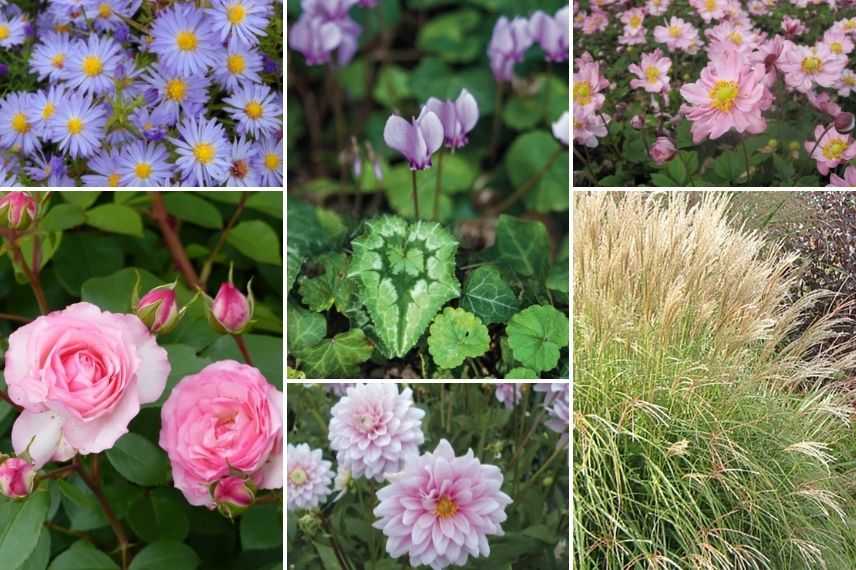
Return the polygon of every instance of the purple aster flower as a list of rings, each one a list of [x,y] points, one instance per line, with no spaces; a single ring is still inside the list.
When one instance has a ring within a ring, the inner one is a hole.
[[[161,13],[155,21],[152,28],[153,41],[150,49],[159,56],[160,62],[185,75],[204,75],[217,61],[217,52],[222,49],[203,11],[196,8],[191,4],[178,4]]]
[[[332,408],[328,434],[331,449],[337,451],[337,462],[344,468],[349,469],[355,478],[364,477],[382,481],[386,475],[401,471],[407,455],[418,454],[418,447],[424,440],[421,424],[425,412],[413,404],[411,389],[407,388],[400,393],[396,384],[360,384],[349,389],[346,396],[340,399]]]
[[[331,60],[332,52],[337,51],[337,63],[342,66],[350,62],[356,52],[361,28],[348,14],[350,8],[357,4],[357,0],[303,0],[302,4],[303,12],[289,32],[289,46],[302,53],[309,65],[325,64]]]
[[[8,73],[8,67],[6,64],[0,63],[0,78],[5,77]]]
[[[0,163],[0,187],[8,188],[9,187],[21,187],[18,183],[17,178],[14,173],[7,169],[7,167],[2,163]]]
[[[5,48],[10,48],[24,43],[26,35],[25,28],[26,21],[21,16],[14,16],[10,18],[0,12],[0,47]]]
[[[230,157],[229,177],[226,181],[226,186],[233,187],[252,187],[259,186],[259,175],[261,167],[257,160],[257,148],[242,136],[238,139],[232,142]]]
[[[41,90],[32,94],[27,112],[27,119],[33,126],[38,136],[49,139],[48,122],[54,115],[58,106],[60,106],[66,97],[66,88],[61,84],[53,84],[46,90]]]
[[[468,90],[463,88],[456,101],[441,101],[435,98],[429,98],[425,105],[428,110],[436,114],[442,124],[444,132],[444,142],[450,149],[458,149],[467,144],[468,140],[467,134],[474,128],[479,116],[479,109],[475,99]]]
[[[442,123],[435,113],[423,107],[418,118],[414,119],[410,122],[396,115],[390,116],[385,126],[384,133],[384,140],[388,146],[402,153],[409,162],[411,170],[421,170],[431,166],[431,156],[441,147],[444,137],[444,131]]]
[[[106,120],[106,114],[102,106],[93,105],[91,96],[78,93],[71,93],[48,122],[48,127],[51,139],[59,145],[60,150],[68,153],[72,158],[91,156],[103,144]]]
[[[522,384],[516,383],[497,383],[495,389],[495,395],[498,401],[504,404],[507,409],[512,409],[522,400]]]
[[[30,109],[32,94],[23,92],[11,92],[0,101],[0,145],[16,152],[21,151],[29,155],[38,145],[37,133],[32,122],[28,119],[27,114]]]
[[[279,63],[263,53],[262,55],[263,69],[264,73],[272,74],[279,73],[280,69]]]
[[[215,32],[219,32],[220,40],[224,42],[231,37],[236,39],[248,47],[257,45],[259,36],[266,36],[265,29],[269,22],[271,10],[269,2],[257,0],[213,0],[213,8],[207,10],[212,28]]]
[[[555,137],[567,146],[569,143],[570,134],[569,113],[565,111],[560,118],[556,122],[552,124],[552,131]]]
[[[170,126],[177,123],[181,110],[188,116],[199,116],[208,100],[207,90],[210,84],[209,80],[203,75],[190,75],[178,72],[169,67],[159,63],[143,78],[146,85],[157,91],[157,97],[154,102],[157,103],[157,108],[163,110]]]
[[[146,108],[142,107],[134,111],[130,117],[131,122],[142,134],[146,141],[157,142],[161,141],[165,138],[169,127],[175,122],[170,120],[169,116],[169,112],[165,107],[161,106],[151,111]]]
[[[29,63],[29,68],[42,79],[56,80],[61,78],[72,51],[73,47],[68,34],[63,33],[47,32],[41,40],[34,47]]]
[[[104,32],[114,31],[114,38],[118,41],[123,41],[116,32],[121,28],[127,29],[122,20],[122,17],[131,18],[138,10],[143,0],[97,0],[94,14],[87,8],[87,16],[94,19],[94,26],[97,31]]]
[[[318,507],[331,494],[331,483],[334,477],[330,461],[323,460],[321,449],[312,450],[306,443],[295,445],[287,444],[286,455],[287,489],[287,510],[309,509]]]
[[[569,53],[570,30],[569,25],[569,7],[565,6],[552,17],[540,10],[531,15],[529,22],[529,33],[535,41],[539,43],[548,61],[560,62],[568,59]]]
[[[168,161],[168,153],[162,144],[138,141],[123,148],[119,160],[119,171],[121,175],[121,182],[123,186],[164,186],[169,185],[169,180],[174,168]]]
[[[264,138],[257,144],[258,150],[256,158],[259,164],[260,176],[260,185],[267,187],[282,187],[283,173],[283,146],[281,138]]]
[[[387,553],[394,559],[408,553],[411,567],[426,565],[438,570],[454,565],[464,566],[470,557],[490,556],[489,535],[504,535],[500,524],[506,520],[505,509],[513,500],[501,491],[503,476],[499,468],[493,465],[483,464],[475,456],[470,448],[465,456],[457,457],[448,440],[442,439],[433,453],[409,457],[402,472],[388,485],[378,491],[379,504],[372,512],[379,519],[373,524],[374,528],[381,529],[388,538],[386,546]]]
[[[518,17],[510,21],[504,15],[496,22],[488,48],[491,68],[497,81],[512,81],[514,64],[522,60],[525,52],[532,44],[533,40],[529,32],[529,24],[526,19]]]
[[[103,150],[95,155],[87,161],[87,168],[96,174],[87,174],[82,176],[83,183],[89,187],[94,187],[98,186],[107,187],[119,187],[121,180],[121,174],[119,170],[119,162],[120,154],[118,150],[110,149],[112,150]]]
[[[218,52],[219,57],[218,62],[214,69],[213,76],[215,82],[224,87],[229,93],[233,93],[242,85],[249,83],[261,83],[259,72],[263,69],[262,58],[257,49],[246,47],[235,41],[231,41],[226,49]]]
[[[237,122],[237,132],[241,134],[249,134],[254,138],[273,135],[281,125],[282,107],[277,100],[277,96],[269,86],[261,84],[249,84],[223,101],[231,115]]]
[[[62,183],[66,180],[70,180],[66,177],[67,172],[64,157],[49,154],[47,158],[38,150],[31,159],[34,166],[25,166],[24,170],[30,178],[36,181],[48,181],[46,185],[51,187],[58,186],[73,185]]]
[[[100,95],[110,92],[114,87],[113,78],[116,68],[122,57],[121,48],[116,42],[109,38],[102,38],[94,34],[89,36],[87,43],[80,41],[74,47],[68,60],[61,77],[67,80],[67,85],[71,88],[79,90],[83,94],[91,94]]]
[[[184,181],[191,182],[198,186],[208,186],[222,183],[227,179],[231,164],[229,160],[229,145],[223,128],[216,120],[191,117],[187,117],[178,128],[180,139],[170,137],[169,140],[176,145],[179,157],[175,163],[182,174]]]

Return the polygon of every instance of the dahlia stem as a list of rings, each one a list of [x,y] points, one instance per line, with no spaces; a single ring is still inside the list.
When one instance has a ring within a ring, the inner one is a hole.
[[[441,150],[438,157],[437,168],[437,177],[435,193],[432,219],[437,221],[438,217],[439,201],[442,188],[443,160],[444,154],[442,150]]]
[[[122,565],[122,570],[128,570],[128,556],[129,542],[123,526],[107,500],[101,488],[100,481],[93,479],[80,462],[79,456],[76,456],[73,464],[80,477],[93,493],[98,501],[104,514],[116,537],[121,555]]]
[[[242,335],[232,335],[246,363],[251,366],[255,366],[254,365],[247,347]]]
[[[530,477],[523,485],[520,489],[520,495],[530,486],[532,482],[537,480],[538,478],[551,464],[562,452],[566,452],[566,447],[560,446],[555,449],[553,453],[543,465],[537,470],[535,474]]]
[[[321,519],[323,528],[327,533],[330,539],[331,545],[340,565],[343,570],[350,570],[350,566],[336,539],[328,520],[326,516],[322,515]]]
[[[420,219],[419,209],[417,189],[416,174],[416,170],[411,170],[412,178],[412,195],[415,215],[415,219]]]
[[[224,245],[228,235],[243,212],[246,202],[249,197],[249,192],[242,192],[241,197],[233,215],[221,233],[217,243],[204,264],[199,279],[201,287],[204,289],[212,270],[215,259]]]

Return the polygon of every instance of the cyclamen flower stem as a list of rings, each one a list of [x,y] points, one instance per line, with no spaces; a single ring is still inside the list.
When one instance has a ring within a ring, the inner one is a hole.
[[[128,570],[128,554],[129,542],[124,527],[113,511],[101,488],[100,482],[89,474],[80,462],[79,456],[75,457],[73,465],[83,481],[88,486],[95,496],[117,539],[121,555],[122,565],[122,570]]]
[[[491,161],[495,161],[496,157],[498,138],[501,125],[503,86],[502,82],[497,82],[496,87],[496,103],[494,113],[494,117],[489,154]]]
[[[557,447],[553,453],[535,473],[524,483],[519,492],[521,494],[549,467],[554,460],[562,454],[567,452],[565,447]]]
[[[204,264],[199,279],[201,287],[204,289],[213,267],[214,261],[224,245],[229,233],[236,224],[244,209],[247,200],[249,196],[249,192],[242,192],[240,199],[234,213],[224,229],[221,233],[217,243]]]
[[[416,170],[411,170],[412,178],[412,193],[415,216],[415,220],[420,218],[419,209],[417,189],[416,174]]]
[[[438,154],[437,169],[437,179],[435,193],[432,220],[438,220],[439,199],[442,188],[442,177],[443,169],[442,171],[444,153],[442,151]]]
[[[522,186],[508,197],[508,198],[492,209],[492,214],[496,215],[506,210],[523,197],[533,188],[550,169],[564,150],[562,146],[559,146],[550,157],[544,167],[534,175]]]
[[[200,287],[200,281],[193,266],[190,261],[178,236],[169,223],[168,216],[161,194],[153,191],[149,193],[151,204],[151,215],[158,225],[165,243],[171,254],[173,261],[187,284],[192,289],[196,289]]]
[[[246,363],[251,366],[255,366],[254,365],[242,335],[232,335]]]

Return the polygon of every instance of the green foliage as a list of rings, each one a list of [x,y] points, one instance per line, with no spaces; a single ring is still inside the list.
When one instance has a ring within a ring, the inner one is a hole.
[[[516,273],[525,277],[543,277],[547,270],[549,245],[546,228],[539,222],[520,219],[511,216],[501,215],[496,228],[496,245],[499,263],[505,264]]]
[[[148,545],[136,555],[130,566],[129,570],[160,570],[167,568],[178,570],[195,570],[199,565],[199,558],[193,549],[184,544],[173,541],[160,541]]]
[[[525,199],[529,207],[538,212],[546,212],[567,210],[569,205],[569,188],[568,153],[552,135],[545,131],[533,131],[522,135],[514,141],[505,158],[505,164],[508,175],[514,187],[518,188],[527,184],[533,184],[532,180],[537,180]]]
[[[361,330],[352,330],[345,333],[341,333],[330,339],[326,339],[306,349],[297,352],[297,357],[305,361],[304,370],[308,378],[347,378],[355,376],[359,364],[368,360],[372,353],[373,347],[369,340]]]
[[[565,315],[551,306],[538,305],[527,308],[513,316],[506,327],[509,342],[515,358],[527,367],[539,372],[554,369],[558,364],[561,348],[568,346],[569,340],[569,321]]]
[[[46,489],[41,488],[22,501],[11,501],[0,497],[0,560],[10,568],[16,568],[25,562],[38,545],[40,534],[40,530],[47,515],[50,504],[50,498]]]
[[[139,485],[148,486],[164,485],[169,479],[169,463],[165,453],[146,438],[134,433],[128,433],[118,440],[114,446],[105,453],[116,470],[130,481]]]
[[[49,570],[119,570],[119,566],[105,554],[98,550],[88,542],[80,540],[58,556],[50,565]]]
[[[478,317],[464,310],[447,307],[442,313],[438,314],[431,325],[428,340],[429,351],[433,357],[436,364],[443,368],[453,368],[461,365],[466,358],[472,358],[480,356],[488,350],[490,340],[487,329]]]
[[[506,322],[518,309],[519,303],[510,286],[506,283],[496,266],[488,265],[478,268],[469,274],[464,284],[461,306],[476,315],[486,324]]]
[[[350,304],[354,288],[354,282],[347,278],[348,269],[350,261],[346,255],[339,253],[329,253],[321,255],[314,264],[320,268],[321,274],[315,277],[301,276],[299,283],[299,291],[303,303],[313,311],[320,312],[329,309],[334,303],[339,312],[344,313]]]

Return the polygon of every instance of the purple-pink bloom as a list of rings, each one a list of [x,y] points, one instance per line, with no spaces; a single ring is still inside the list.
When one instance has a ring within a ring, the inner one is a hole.
[[[496,22],[488,48],[491,68],[497,81],[511,81],[513,74],[513,67],[515,63],[521,61],[526,50],[532,45],[533,41],[529,31],[529,22],[524,18],[515,18],[510,21],[503,16]]]
[[[212,496],[216,504],[219,511],[225,516],[231,518],[240,514],[247,510],[255,501],[255,485],[250,481],[242,477],[228,476],[222,479],[215,484],[212,489]]]
[[[26,227],[31,220],[35,218],[37,211],[37,206],[35,200],[30,196],[29,192],[19,191],[6,192],[0,199],[0,226],[5,226],[17,229],[22,229]]]
[[[315,65],[328,63],[333,52],[337,51],[337,63],[342,66],[350,62],[356,52],[361,28],[347,13],[356,4],[358,0],[301,0],[303,12],[300,18],[289,32],[289,46],[305,55],[308,65]]]
[[[495,395],[498,401],[504,404],[507,409],[512,409],[521,401],[522,395],[522,384],[516,383],[497,383],[495,389]]]
[[[303,443],[296,446],[288,444],[286,452],[287,494],[287,510],[308,509],[314,508],[327,498],[331,491],[331,483],[334,477],[330,461],[323,460],[321,449],[312,450],[307,444]]]
[[[341,467],[350,470],[354,478],[364,477],[382,481],[386,475],[400,471],[403,467],[406,456],[418,454],[418,447],[424,440],[421,424],[425,412],[413,404],[411,389],[407,388],[400,393],[396,384],[359,384],[347,390],[347,395],[339,400],[332,408],[328,434],[331,449],[337,452],[337,461]]]
[[[529,32],[533,39],[539,43],[548,61],[560,62],[568,59],[569,55],[570,32],[569,21],[569,6],[565,6],[552,17],[542,11],[538,10],[529,19]]]
[[[180,312],[176,301],[175,282],[155,287],[138,300],[134,308],[135,315],[155,334],[169,332],[179,320]]]
[[[427,109],[437,115],[441,122],[444,132],[444,142],[449,148],[456,149],[465,146],[468,141],[468,133],[474,128],[479,116],[479,110],[476,100],[467,89],[462,89],[456,101],[448,100],[444,101],[434,98],[429,98],[425,105]]]
[[[500,490],[504,477],[497,466],[482,464],[469,449],[465,456],[456,457],[453,449],[447,440],[442,438],[434,452],[409,458],[402,472],[396,475],[393,481],[376,493],[380,503],[373,512],[379,519],[372,526],[382,530],[388,538],[386,548],[388,554],[396,558],[408,553],[411,566],[427,565],[439,570],[451,565],[465,565],[470,557],[490,556],[490,550],[487,535],[504,535],[501,525],[506,519],[505,508],[513,500]]]
[[[236,335],[243,334],[251,324],[254,308],[254,297],[248,283],[248,295],[243,295],[233,284],[230,270],[229,282],[222,283],[212,303],[210,312],[213,324],[222,332]]]
[[[442,145],[444,138],[444,129],[442,123],[435,113],[424,107],[418,117],[409,122],[396,115],[390,116],[385,126],[384,133],[384,140],[388,146],[402,153],[408,160],[411,170],[421,170],[431,166],[431,157]]]

